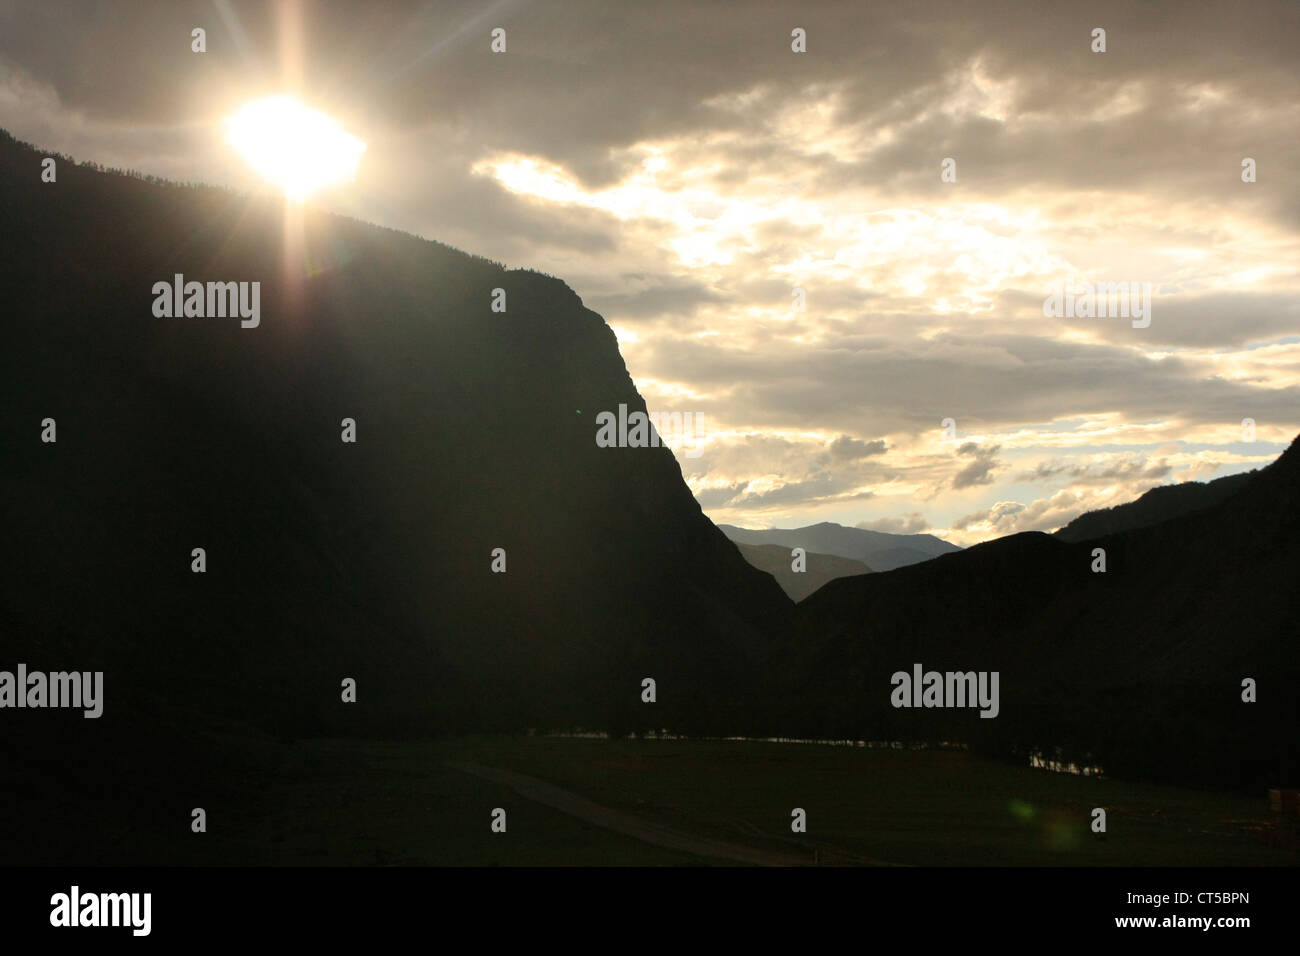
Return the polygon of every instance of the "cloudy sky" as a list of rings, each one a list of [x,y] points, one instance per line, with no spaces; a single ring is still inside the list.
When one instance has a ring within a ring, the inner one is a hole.
[[[1084,511],[1130,500],[1153,486],[1245,471],[1271,461],[1300,430],[1300,75],[1298,3],[1109,3],[617,2],[581,0],[444,3],[0,2],[0,127],[52,151],[183,180],[264,188],[223,140],[222,120],[250,99],[288,91],[333,116],[368,145],[356,181],[315,198],[329,208],[562,278],[615,329],[631,374],[652,409],[702,414],[696,457],[678,454],[686,479],[713,520],[760,528],[830,521],[894,531],[930,531],[962,545],[1022,530],[1052,530]],[[1137,329],[1127,317],[1044,317],[1049,287],[1062,283],[1151,283],[1150,326]],[[206,29],[207,53],[191,52],[192,28]],[[506,30],[506,53],[491,52],[491,31]],[[806,31],[806,53],[792,51],[794,28]],[[1244,159],[1254,159],[1257,182],[1242,182]],[[1106,52],[1092,52],[1097,27],[1105,30]],[[941,179],[943,160],[954,160],[955,182]]]

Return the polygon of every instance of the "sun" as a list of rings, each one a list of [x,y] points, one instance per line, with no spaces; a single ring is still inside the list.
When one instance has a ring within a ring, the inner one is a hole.
[[[344,183],[353,179],[366,144],[345,131],[337,121],[285,95],[251,101],[225,120],[226,139],[258,173],[284,190],[288,198],[300,202],[323,187]]]

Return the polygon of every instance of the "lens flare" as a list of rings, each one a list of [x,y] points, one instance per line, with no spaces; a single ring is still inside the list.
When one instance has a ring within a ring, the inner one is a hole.
[[[367,144],[345,132],[337,121],[300,103],[291,97],[281,95],[248,103],[225,121],[226,139],[258,173],[282,189],[290,199],[301,201],[322,188],[353,180]]]

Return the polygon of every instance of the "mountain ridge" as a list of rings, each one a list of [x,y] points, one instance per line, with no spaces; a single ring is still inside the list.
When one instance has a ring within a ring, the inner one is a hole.
[[[791,551],[780,545],[754,545],[735,543],[742,555],[752,566],[772,576],[791,600],[797,602],[802,601],[830,581],[839,577],[870,573],[874,571],[861,562],[833,555],[825,555],[809,551],[805,556],[805,569],[797,572],[793,570]]]
[[[594,414],[620,405],[645,412],[611,328],[561,280],[461,253],[441,243],[304,209],[302,249],[293,251],[282,205],[210,188],[154,183],[82,166],[60,166],[57,184],[39,181],[41,152],[0,136],[0,222],[15,241],[0,270],[13,321],[0,364],[0,438],[11,451],[0,484],[11,515],[0,583],[0,616],[29,667],[105,671],[105,716],[90,728],[33,711],[14,713],[6,756],[85,793],[109,779],[134,813],[164,813],[159,796],[195,781],[220,790],[229,766],[197,743],[195,721],[282,736],[414,735],[538,729],[673,730],[682,733],[957,739],[1006,760],[1055,747],[1128,776],[1246,788],[1295,773],[1296,666],[1288,636],[1297,614],[1297,446],[1211,507],[1079,542],[1031,532],[960,549],[939,539],[814,524],[815,534],[904,548],[898,539],[952,550],[889,571],[834,579],[797,606],[704,515],[668,449],[599,449]],[[889,706],[889,674],[916,663],[1002,672],[1005,701],[996,721],[948,711],[901,711]],[[159,318],[151,312],[151,288],[178,273],[200,280],[260,281],[262,322],[253,330],[230,318]],[[1262,697],[1243,712],[1238,682],[1259,677]],[[341,679],[356,679],[357,704],[340,702]],[[57,442],[40,441],[44,420],[57,419]],[[343,419],[356,422],[358,442],[340,441]],[[206,549],[206,571],[191,571],[193,548]],[[1096,547],[1106,550],[1106,573],[1091,572]],[[492,312],[493,289],[505,290],[507,312]],[[653,706],[641,698],[646,677],[658,685]],[[505,549],[507,571],[492,571],[496,549]]]
[[[1300,605],[1293,582],[1300,565],[1300,437],[1274,463],[1254,474],[1243,489],[1214,506],[1155,524],[1077,542],[1033,531],[1012,535],[884,574],[833,580],[800,605],[800,617],[784,649],[773,657],[773,671],[787,679],[779,723],[799,732],[845,733],[864,725],[904,739],[963,739],[987,754],[1021,762],[1034,753],[1058,755],[1132,779],[1238,788],[1272,786],[1300,779],[1300,763],[1289,732],[1300,720],[1300,671],[1293,650],[1292,624]],[[930,668],[1001,672],[1002,708],[997,720],[971,720],[972,713],[949,710],[897,710],[890,706],[889,675],[919,662]],[[815,686],[824,704],[815,715],[798,705]],[[1244,679],[1258,681],[1258,701],[1242,701]],[[1104,552],[1105,572],[1096,571],[1099,552]]]
[[[190,778],[219,786],[224,767],[199,749],[185,730],[199,720],[282,735],[407,735],[538,729],[752,729],[757,668],[792,604],[771,578],[751,568],[701,511],[669,449],[599,449],[594,414],[623,404],[645,411],[609,326],[558,278],[502,266],[443,244],[304,207],[297,255],[282,204],[215,188],[160,183],[60,161],[54,184],[40,181],[43,152],[0,135],[0,223],[14,240],[0,270],[11,322],[0,364],[0,439],[9,451],[1,483],[9,515],[0,602],[13,654],[33,668],[104,671],[105,717],[82,726],[28,710],[10,716],[24,731],[2,744],[11,758],[83,789],[100,774],[145,808]],[[180,273],[190,280],[260,282],[261,324],[245,329],[237,318],[155,316],[152,287]],[[656,708],[640,701],[645,676],[661,686]],[[357,704],[341,702],[343,679],[356,680]],[[496,288],[505,290],[507,312],[490,309]],[[206,550],[204,572],[191,571],[195,547]],[[41,441],[44,420],[56,421],[56,441]],[[356,442],[342,441],[344,419],[355,422]],[[505,573],[492,572],[496,548],[505,550]]]
[[[862,562],[879,573],[939,555],[959,551],[959,547],[930,534],[903,535],[845,526],[830,522],[821,522],[813,525],[790,529],[746,529],[722,523],[720,528],[731,540],[755,545],[776,544],[789,548],[804,547],[807,551],[836,556]]]
[[[1256,471],[1220,477],[1209,482],[1185,482],[1152,488],[1135,500],[1108,508],[1085,512],[1055,532],[1056,536],[1068,541],[1080,541],[1110,533],[1152,526],[1174,517],[1211,507],[1244,489]]]

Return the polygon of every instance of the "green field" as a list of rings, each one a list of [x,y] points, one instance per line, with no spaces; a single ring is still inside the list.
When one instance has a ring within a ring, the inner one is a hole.
[[[160,824],[113,833],[113,819],[97,813],[73,813],[65,847],[46,846],[57,863],[125,863],[370,865],[734,865],[743,863],[941,865],[1295,865],[1297,817],[1270,813],[1264,793],[1255,797],[1130,784],[1009,766],[956,751],[864,749],[812,744],[490,737],[431,742],[377,743],[326,741],[270,745],[227,781],[239,800],[193,798],[209,812],[208,833],[191,834],[185,813],[168,829]],[[1102,840],[1088,830],[1092,807],[1106,808],[1109,830]],[[525,791],[543,785],[540,794],[525,795],[490,774],[526,774]],[[806,810],[807,833],[791,833],[791,810]],[[50,814],[60,812],[54,795],[27,794]],[[490,832],[491,811],[506,809],[506,833]]]

